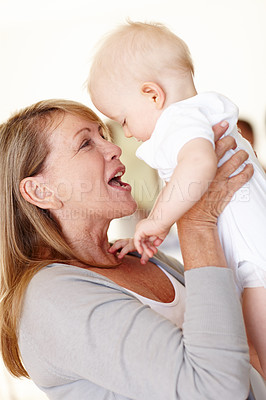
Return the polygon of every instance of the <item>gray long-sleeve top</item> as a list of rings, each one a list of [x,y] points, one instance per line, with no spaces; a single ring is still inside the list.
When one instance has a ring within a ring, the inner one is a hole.
[[[231,270],[223,268],[205,267],[184,272],[187,292],[185,319],[182,331],[168,320],[141,303],[124,289],[105,277],[89,270],[62,264],[53,264],[39,271],[32,279],[27,289],[19,329],[19,345],[24,364],[33,381],[53,400],[129,400],[208,400],[239,400],[247,398],[249,385],[249,364],[248,349],[240,304],[236,294]],[[175,261],[160,254],[158,258],[162,267],[181,281],[182,267]]]

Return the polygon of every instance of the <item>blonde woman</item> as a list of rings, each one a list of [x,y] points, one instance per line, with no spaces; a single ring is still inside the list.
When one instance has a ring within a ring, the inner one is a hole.
[[[232,272],[227,268],[217,231],[217,218],[236,190],[252,176],[252,167],[248,166],[237,176],[228,178],[247,158],[246,152],[240,151],[219,169],[209,192],[179,222],[179,234],[185,269],[176,261],[160,254],[147,261],[143,266],[137,254],[128,254],[121,260],[109,251],[107,232],[110,221],[133,213],[136,209],[130,186],[122,181],[124,168],[119,159],[122,150],[108,140],[108,133],[103,123],[90,109],[78,103],[61,100],[49,100],[37,103],[17,113],[1,126],[0,134],[1,172],[1,302],[0,317],[1,351],[8,370],[17,377],[30,377],[50,399],[121,399],[152,400],[173,399],[245,399],[248,394],[248,380],[249,368],[248,349],[240,306],[234,287]],[[232,138],[224,138],[217,143],[216,153],[219,160],[234,144]],[[218,124],[214,130],[218,138],[226,128]],[[185,275],[186,290],[183,285]]]

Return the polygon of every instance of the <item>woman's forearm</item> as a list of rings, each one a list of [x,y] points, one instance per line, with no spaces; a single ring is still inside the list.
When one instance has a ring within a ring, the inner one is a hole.
[[[181,221],[178,225],[178,231],[182,255],[183,256],[184,266],[185,270],[206,266],[227,267],[227,263],[224,254],[219,238],[217,228],[215,225],[211,226],[198,225],[194,225],[188,222]]]

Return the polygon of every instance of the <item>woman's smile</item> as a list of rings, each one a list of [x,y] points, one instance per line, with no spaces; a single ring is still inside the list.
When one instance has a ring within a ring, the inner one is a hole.
[[[121,165],[121,167],[116,169],[114,172],[113,176],[108,180],[108,186],[109,184],[112,188],[122,190],[131,191],[131,187],[129,184],[122,181],[121,178],[124,175],[125,171],[125,167]]]

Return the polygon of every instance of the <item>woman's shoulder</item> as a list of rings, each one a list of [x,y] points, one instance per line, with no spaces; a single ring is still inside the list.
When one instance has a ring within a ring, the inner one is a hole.
[[[80,323],[87,320],[89,314],[96,308],[104,304],[109,305],[130,296],[129,294],[109,279],[92,271],[71,265],[63,264],[52,264],[43,268],[36,273],[29,283],[25,293],[20,321],[20,332],[32,336],[33,332],[35,337],[42,337],[42,332],[48,329],[53,331],[54,327],[58,326],[58,319],[64,324],[70,323],[76,320]]]
[[[39,298],[42,293],[46,298],[49,293],[50,297],[54,294],[58,297],[61,292],[62,296],[65,292],[70,295],[72,291],[81,291],[85,287],[87,288],[90,283],[92,287],[95,283],[99,286],[117,286],[110,280],[104,276],[96,273],[91,270],[72,265],[61,263],[54,263],[46,266],[41,269],[34,275],[29,284],[26,292],[26,296],[31,297],[37,294]]]

